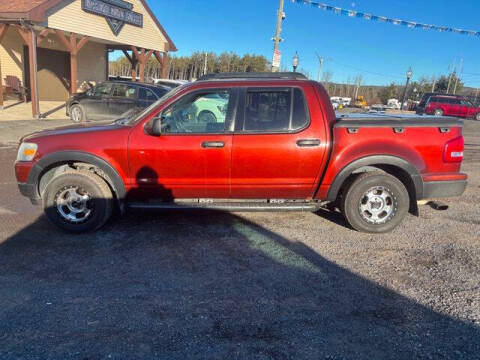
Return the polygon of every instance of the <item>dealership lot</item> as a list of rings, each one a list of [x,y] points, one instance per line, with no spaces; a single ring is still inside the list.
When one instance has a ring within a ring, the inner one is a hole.
[[[449,211],[437,211],[422,205],[419,217],[411,216],[391,234],[381,235],[360,234],[347,228],[342,216],[324,211],[317,213],[258,213],[248,214],[198,213],[135,213],[114,221],[97,233],[79,236],[66,235],[48,223],[39,210],[18,194],[12,165],[16,154],[14,143],[24,134],[63,122],[22,122],[0,123],[0,228],[0,359],[62,358],[66,359],[237,358],[283,359],[292,358],[426,358],[480,358],[480,124],[469,120],[465,122],[466,157],[463,168],[470,176],[468,191],[459,199],[448,201]]]

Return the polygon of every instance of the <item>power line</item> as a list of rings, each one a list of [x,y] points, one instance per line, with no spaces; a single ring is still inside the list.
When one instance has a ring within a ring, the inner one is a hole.
[[[480,31],[466,30],[444,26],[435,25],[420,23],[419,22],[394,19],[383,16],[374,15],[353,10],[345,9],[309,0],[290,0],[294,3],[309,5],[324,10],[334,12],[335,14],[372,21],[388,23],[399,26],[405,26],[411,28],[427,30],[435,30],[435,31],[452,33],[464,35],[476,36],[480,37]]]
[[[403,77],[390,75],[374,72],[367,70],[363,69],[353,66],[341,63],[338,62],[338,61],[331,59],[329,60],[339,65],[345,67],[350,68],[354,70],[359,71],[363,73],[367,73],[373,75],[399,80],[403,80],[404,79]]]

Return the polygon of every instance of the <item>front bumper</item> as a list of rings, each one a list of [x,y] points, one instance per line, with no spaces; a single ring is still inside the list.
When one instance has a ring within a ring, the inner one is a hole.
[[[40,204],[41,200],[41,199],[38,195],[37,188],[35,184],[22,183],[18,183],[18,187],[21,194],[31,200],[32,204],[36,205]]]
[[[423,199],[429,199],[444,198],[461,196],[465,191],[468,183],[467,180],[457,180],[453,181],[439,181],[423,182]]]

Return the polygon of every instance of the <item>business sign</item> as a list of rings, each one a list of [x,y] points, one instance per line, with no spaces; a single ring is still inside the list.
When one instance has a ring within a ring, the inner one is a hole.
[[[277,50],[275,50],[273,56],[272,66],[278,68],[280,67],[281,61],[281,51]]]
[[[115,35],[118,35],[125,24],[128,24],[139,27],[143,27],[143,15],[139,13],[132,11],[133,5],[122,0],[82,0],[82,9],[87,12],[104,17]]]

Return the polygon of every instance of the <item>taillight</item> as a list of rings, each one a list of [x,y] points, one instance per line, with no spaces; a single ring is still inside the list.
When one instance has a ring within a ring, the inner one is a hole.
[[[462,137],[458,137],[446,143],[444,153],[444,157],[443,155],[444,162],[451,163],[453,163],[462,162],[464,154],[464,138]]]

